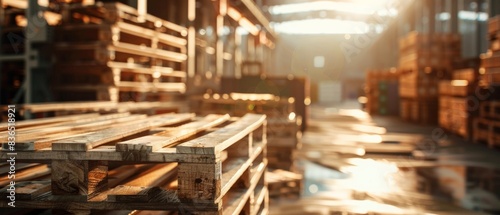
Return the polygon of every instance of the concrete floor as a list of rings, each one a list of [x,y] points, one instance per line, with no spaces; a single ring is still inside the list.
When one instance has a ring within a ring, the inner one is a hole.
[[[426,214],[495,214],[494,211],[500,211],[500,151],[489,149],[485,146],[468,142],[461,138],[445,132],[437,126],[429,126],[417,125],[401,121],[398,117],[371,116],[360,110],[358,102],[352,101],[330,106],[312,106],[310,124],[302,139],[303,146],[299,154],[300,159],[299,166],[305,177],[303,196],[298,200],[286,200],[272,201],[270,214]]]

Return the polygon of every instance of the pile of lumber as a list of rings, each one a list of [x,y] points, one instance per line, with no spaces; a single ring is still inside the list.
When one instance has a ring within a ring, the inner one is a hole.
[[[55,29],[55,57],[54,76],[50,79],[54,82],[57,101],[81,101],[85,100],[116,101],[137,101],[160,100],[164,94],[179,92],[185,92],[186,68],[186,62],[187,28],[178,25],[147,14],[140,14],[136,9],[120,3],[104,3],[93,5],[67,4],[62,5],[62,24]]]
[[[472,118],[478,114],[478,104],[474,104],[475,101],[473,100],[477,87],[477,83],[479,72],[475,69],[471,68],[469,69],[463,69],[454,71],[452,75],[452,80],[442,80],[439,84],[439,116],[438,120],[440,127],[450,132],[468,139],[472,137]]]
[[[231,118],[227,115],[209,115],[205,117],[197,117],[192,113],[178,114],[165,114],[150,116],[126,113],[100,115],[96,113],[89,114],[38,119],[16,122],[17,141],[12,151],[6,140],[6,125],[2,124],[0,133],[4,150],[0,154],[1,159],[6,160],[13,156],[10,152],[15,152],[18,170],[15,177],[16,189],[15,207],[21,208],[64,210],[71,213],[89,214],[95,210],[161,210],[192,214],[266,214],[268,209],[268,192],[264,177],[267,168],[266,149],[266,115],[248,114],[240,118]],[[8,166],[1,166],[0,181],[2,195],[8,195],[9,187]],[[8,208],[9,199],[5,198],[0,201],[0,207]]]
[[[399,74],[396,68],[392,68],[388,70],[368,70],[366,77],[366,84],[365,91],[367,99],[366,107],[366,111],[370,114],[385,115],[399,115],[399,96],[398,92],[399,86]]]
[[[401,99],[401,117],[406,120],[423,124],[436,124],[438,116],[438,86],[439,80],[444,80],[448,79],[454,67],[461,60],[460,36],[456,34],[424,34],[413,32],[400,40],[400,53],[399,68],[402,72],[399,84],[399,92]]]

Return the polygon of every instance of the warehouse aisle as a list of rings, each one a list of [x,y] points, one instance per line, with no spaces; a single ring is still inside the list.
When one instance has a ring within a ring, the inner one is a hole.
[[[487,146],[471,144],[447,133],[437,126],[425,126],[406,123],[395,117],[376,116],[372,117],[360,110],[357,102],[346,102],[332,107],[312,106],[309,129],[303,135],[303,146],[299,154],[301,158],[300,166],[304,172],[305,178],[303,196],[300,200],[272,201],[270,214],[452,214],[489,214],[475,211],[500,211],[500,201],[495,195],[500,193],[500,151],[488,150]]]

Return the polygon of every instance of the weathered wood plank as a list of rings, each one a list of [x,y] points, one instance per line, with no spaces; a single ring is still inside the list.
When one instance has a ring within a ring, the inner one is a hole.
[[[100,146],[85,152],[71,151],[52,151],[51,148],[45,148],[37,151],[27,152],[17,152],[16,159],[24,161],[33,160],[37,161],[58,159],[59,160],[66,160],[70,159],[75,160],[97,160],[137,162],[141,163],[146,162],[148,163],[153,162],[157,163],[176,162],[205,163],[215,163],[215,155],[176,154],[175,148],[164,148],[152,153],[145,153],[131,154],[124,152],[115,152],[115,146]],[[4,152],[0,152],[0,159],[8,159],[8,154]]]
[[[23,141],[30,140],[38,138],[42,138],[48,135],[63,132],[74,130],[83,129],[95,129],[100,126],[104,126],[124,120],[119,118],[124,118],[131,115],[128,113],[120,113],[116,114],[103,115],[98,117],[94,117],[82,119],[77,120],[72,122],[58,123],[57,125],[47,126],[44,125],[40,126],[35,126],[16,132],[16,141]],[[6,137],[8,136],[6,132],[0,132],[0,139],[4,144],[6,141]]]
[[[16,171],[16,178],[14,178],[18,181],[23,181],[35,179],[40,177],[46,175],[50,174],[50,167],[49,169],[47,165],[40,165],[24,169],[20,171]],[[11,179],[8,178],[8,174],[4,176],[0,177],[0,187],[6,186],[6,185],[10,183]]]
[[[132,186],[158,186],[162,185],[168,180],[176,175],[177,171],[175,171],[176,167],[177,167],[177,163],[169,163],[167,164],[159,164],[152,168],[138,175],[132,179],[126,182],[125,185]]]
[[[57,151],[87,151],[97,146],[105,144],[110,142],[119,140],[124,138],[130,136],[146,131],[150,129],[150,123],[142,123],[140,124],[132,125],[128,125],[116,127],[109,128],[104,130],[90,133],[85,135],[81,135],[74,137],[56,141],[52,143],[52,150]]]
[[[191,120],[195,118],[195,114],[193,113],[184,113],[180,114],[166,113],[168,114],[155,115],[141,120],[133,121],[135,122],[130,122],[130,124],[137,124],[146,122],[150,124],[151,127],[157,127],[173,125],[179,123]]]
[[[50,181],[24,181],[22,182],[17,182],[15,185],[15,195],[16,200],[31,200],[42,194],[49,192],[51,187],[50,185]],[[8,186],[0,190],[0,195],[4,196],[8,196],[10,192],[10,191],[6,190],[10,187]]]
[[[84,121],[83,124],[76,124],[80,127],[70,129],[69,127],[66,127],[62,130],[66,130],[71,129],[68,131],[45,134],[41,134],[41,136],[38,136],[33,139],[26,140],[26,138],[20,137],[17,138],[16,147],[16,151],[29,151],[38,150],[44,148],[51,147],[53,142],[71,137],[81,136],[87,133],[94,131],[108,128],[113,125],[118,126],[123,125],[127,125],[143,123],[150,121],[155,126],[164,126],[178,123],[184,121],[189,120],[195,115],[189,114],[179,114],[181,115],[167,114],[157,115],[152,117],[146,118],[146,115],[133,115],[127,117],[128,113],[125,114],[115,115],[112,116],[125,116],[116,119],[115,124],[110,123],[98,124],[94,124],[86,125]],[[3,148],[8,149],[9,146],[4,142]],[[29,137],[32,138],[33,134]],[[107,118],[103,118],[104,120]]]
[[[19,121],[16,121],[16,129],[27,128],[33,126],[47,125],[51,125],[57,123],[66,122],[82,118],[95,117],[99,116],[99,114],[97,113],[91,113],[89,114],[82,114],[65,116],[53,117],[35,119]],[[0,131],[3,131],[7,129],[7,123],[0,123]]]
[[[51,147],[53,142],[63,139],[68,138],[85,135],[89,133],[91,133],[91,131],[83,130],[79,130],[75,131],[71,131],[60,133],[53,134],[45,136],[42,138],[38,138],[33,140],[29,140],[17,142],[16,143],[15,147],[16,151],[33,151],[45,148]],[[8,144],[3,143],[3,147],[4,149],[8,149]]]
[[[121,185],[116,187],[109,191],[107,197],[107,201],[112,202],[131,202],[135,203],[142,202],[165,202],[163,201],[172,202],[179,202],[175,191],[169,190],[164,190],[158,187],[130,186],[125,186]]]
[[[216,154],[230,146],[250,133],[261,125],[262,125],[265,120],[266,116],[258,114],[247,114],[241,118],[237,121],[229,125],[215,131],[209,134],[203,136],[181,144],[176,147],[177,153],[202,154]]]
[[[206,130],[213,127],[221,124],[229,119],[229,115],[219,116],[221,115],[209,115],[202,119],[203,120],[193,122],[176,127],[168,128],[161,132],[153,135],[147,136],[142,137],[117,143],[116,148],[117,151],[126,151],[133,150],[149,152],[155,151],[166,146],[169,146],[177,142],[188,138]]]
[[[117,103],[116,102],[102,101],[93,101],[91,102],[69,102],[53,103],[31,104],[26,104],[21,107],[22,109],[27,110],[28,110],[33,113],[52,111],[69,110],[94,110],[110,108],[110,109],[114,107]]]
[[[114,187],[118,185],[133,175],[139,172],[144,170],[144,169],[153,166],[151,165],[137,164],[135,165],[124,165],[116,168],[112,170],[108,171],[108,186],[110,187]]]
[[[34,163],[16,163],[15,168],[15,170],[19,171],[20,170],[28,168],[39,165],[40,164]],[[6,162],[4,163],[8,165],[6,165],[0,166],[0,175],[6,174],[10,171],[11,167],[8,162]]]

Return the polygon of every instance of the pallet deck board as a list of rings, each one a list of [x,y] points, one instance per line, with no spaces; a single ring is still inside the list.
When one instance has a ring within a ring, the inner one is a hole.
[[[189,123],[176,127],[168,128],[161,132],[149,136],[145,136],[138,138],[122,142],[117,143],[116,148],[117,151],[128,151],[132,150],[139,151],[152,152],[164,147],[170,145],[174,143],[188,138],[206,130],[222,123],[229,119],[229,115],[219,116],[221,115],[209,115],[202,119],[201,120]]]
[[[114,127],[99,131],[66,139],[56,141],[52,143],[52,150],[57,151],[87,151],[95,147],[130,136],[149,130],[151,128],[150,124],[146,123],[141,124],[127,125],[124,126]]]
[[[221,151],[225,149],[240,139],[247,135],[258,127],[264,122],[265,118],[264,116],[256,114],[247,114],[238,121],[204,136],[195,139],[181,144],[176,147],[178,153],[203,154],[216,154]]]

